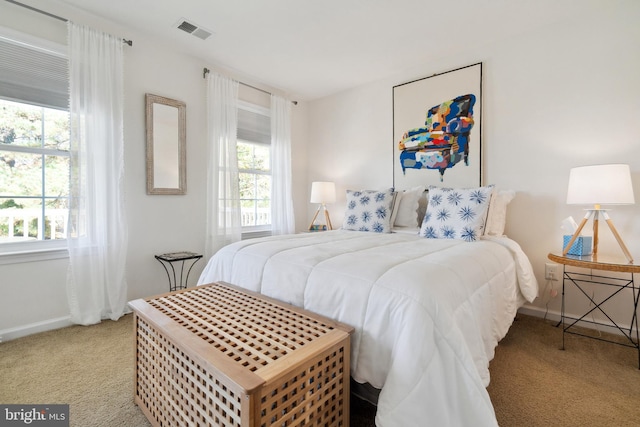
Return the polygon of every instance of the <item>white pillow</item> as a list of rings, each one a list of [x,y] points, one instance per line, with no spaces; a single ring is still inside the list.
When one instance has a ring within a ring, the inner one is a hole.
[[[394,192],[394,202],[392,211],[391,222],[392,226],[395,226],[395,223],[399,209],[400,205],[400,202],[404,193],[405,192],[396,192],[398,191]]]
[[[506,216],[507,206],[515,196],[515,191],[511,190],[494,190],[491,200],[489,208],[485,231],[485,235],[498,236],[503,236],[506,222]]]
[[[351,190],[347,190],[346,195],[347,203],[347,207],[344,218],[342,228],[348,230],[387,233],[391,233],[391,218],[394,196],[393,188],[385,191],[365,190],[355,191]]]
[[[424,186],[418,186],[402,192],[398,192],[392,218],[392,223],[394,226],[405,227],[415,227],[419,226],[419,219],[418,215],[419,201],[425,190]]]
[[[441,188],[429,186],[429,200],[426,214],[420,232],[421,236],[429,238],[445,238],[469,241],[477,241],[483,234],[489,206],[494,186],[490,185],[485,187],[461,189]]]

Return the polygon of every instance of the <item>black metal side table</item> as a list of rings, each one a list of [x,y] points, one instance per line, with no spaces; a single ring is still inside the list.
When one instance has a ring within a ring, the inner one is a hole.
[[[597,256],[583,256],[561,255],[549,253],[548,258],[553,261],[563,265],[563,278],[561,319],[558,325],[562,324],[563,330],[563,338],[562,347],[564,351],[564,334],[568,333],[633,348],[638,351],[638,366],[640,370],[640,334],[637,308],[640,300],[640,287],[634,282],[634,274],[640,273],[640,265],[633,264],[626,261]],[[605,311],[604,304],[615,296],[626,291],[630,297],[631,315],[631,320],[628,327],[619,324]],[[589,310],[579,317],[568,316],[565,312],[565,287],[571,284],[575,286],[590,304]],[[612,328],[623,337],[622,342],[584,334],[573,328],[581,322]],[[606,297],[595,298],[588,293],[586,286],[601,285],[610,289]],[[605,272],[615,272],[623,276],[606,275],[604,272],[599,275],[566,270],[568,266]],[[605,316],[609,322],[603,322],[587,319],[587,316],[596,311]],[[629,277],[623,277],[626,273]]]
[[[171,253],[167,253],[159,255],[155,255],[155,258],[162,264],[167,274],[169,281],[169,290],[173,291],[187,288],[189,275],[191,270],[195,264],[203,255],[191,252],[175,252]],[[177,262],[181,262],[179,280],[173,264]],[[188,260],[190,264],[185,276],[185,264]]]

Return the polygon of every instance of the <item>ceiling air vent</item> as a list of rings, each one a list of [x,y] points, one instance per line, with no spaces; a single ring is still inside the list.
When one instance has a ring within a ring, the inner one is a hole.
[[[177,28],[182,30],[186,32],[191,34],[192,33],[198,28],[197,26],[190,23],[186,21],[182,21],[181,24],[179,24]]]
[[[212,35],[212,32],[198,25],[183,19],[181,19],[176,25],[177,28],[188,33],[193,35],[203,40],[205,40]]]

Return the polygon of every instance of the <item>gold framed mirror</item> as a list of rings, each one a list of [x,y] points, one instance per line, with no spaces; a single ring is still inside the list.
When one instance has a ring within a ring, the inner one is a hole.
[[[146,93],[145,97],[146,109],[146,155],[147,195],[186,195],[186,103],[161,96]]]

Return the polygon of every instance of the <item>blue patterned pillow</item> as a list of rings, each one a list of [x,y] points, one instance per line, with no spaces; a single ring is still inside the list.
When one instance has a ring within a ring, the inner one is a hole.
[[[359,191],[347,190],[346,195],[347,203],[347,207],[344,218],[342,228],[348,230],[387,233],[391,233],[391,217],[393,205],[393,188],[385,191],[361,190]]]
[[[429,199],[426,213],[420,231],[421,236],[429,238],[445,238],[469,241],[477,241],[483,234],[492,192],[494,185],[484,187],[461,189],[441,188],[430,186],[428,195]]]

